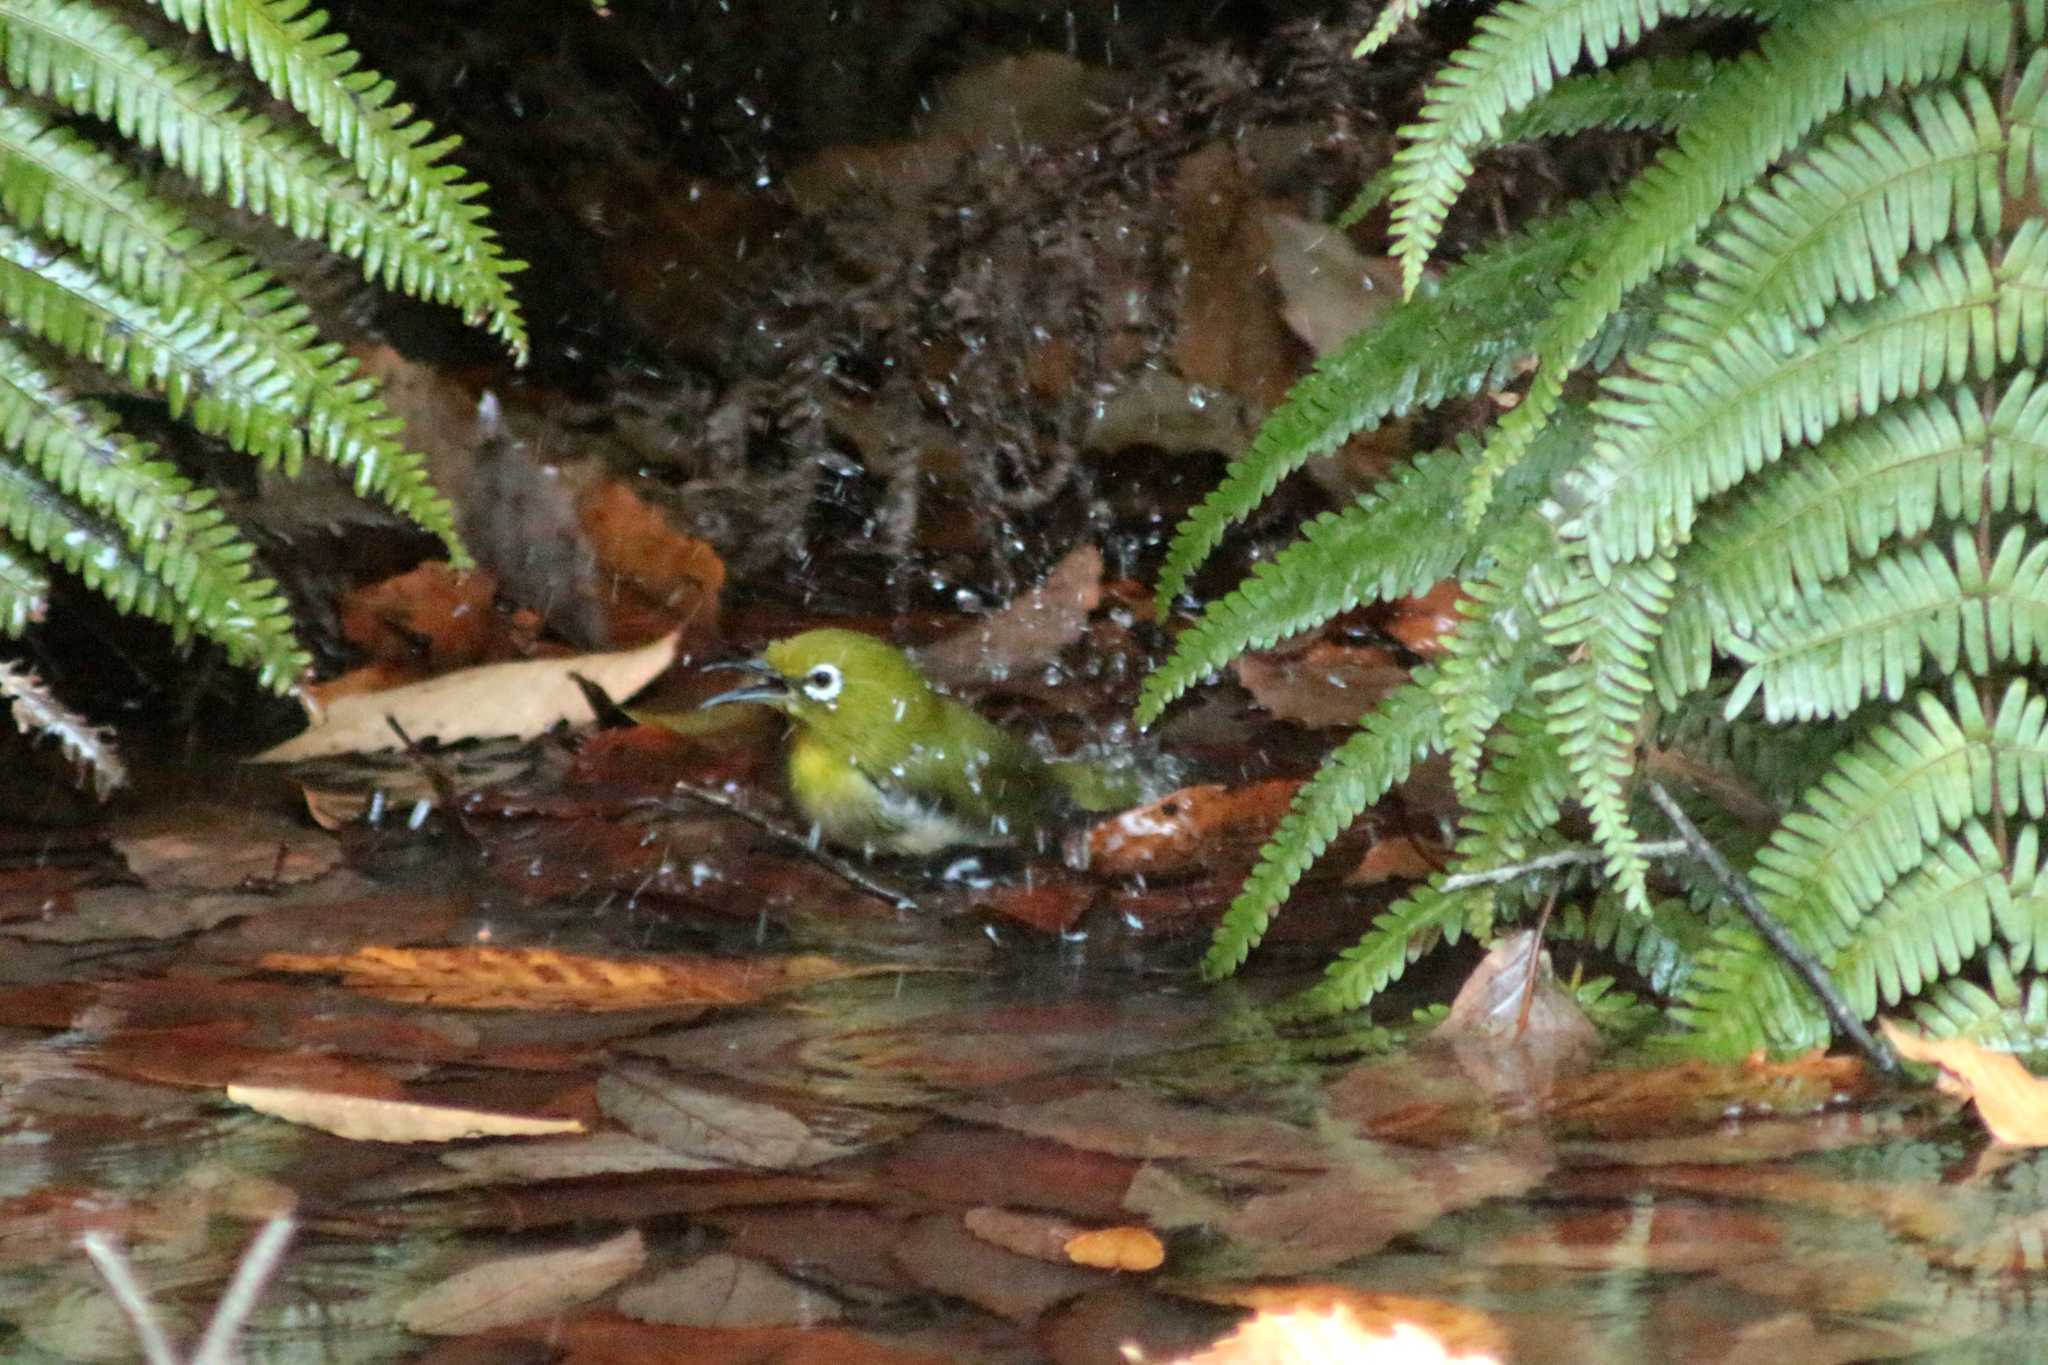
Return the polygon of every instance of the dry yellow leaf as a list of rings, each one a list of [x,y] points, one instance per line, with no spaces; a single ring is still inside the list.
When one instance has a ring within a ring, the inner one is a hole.
[[[542,1118],[283,1087],[229,1085],[226,1090],[227,1099],[265,1114],[350,1139],[399,1143],[444,1142],[486,1136],[539,1136],[582,1133],[585,1125],[574,1119]]]
[[[455,1008],[568,1009],[606,1011],[681,1006],[722,1006],[752,1003],[768,995],[828,980],[902,970],[894,966],[855,966],[821,955],[751,958],[673,957],[640,959],[591,956],[543,948],[474,947],[413,949],[372,945],[348,954],[267,954],[259,963],[265,969],[284,972],[341,974],[345,985],[390,999]]]
[[[1157,1235],[1144,1227],[1118,1226],[1084,1232],[1069,1239],[1064,1246],[1065,1255],[1073,1264],[1116,1271],[1145,1272],[1157,1269],[1164,1261],[1164,1247]]]
[[[1882,1031],[1905,1059],[1937,1066],[1940,1072],[1938,1084],[1943,1091],[1973,1101],[1984,1126],[1997,1141],[2016,1146],[2048,1146],[2048,1082],[2031,1075],[2012,1054],[1992,1051],[1966,1039],[1931,1039],[1908,1032],[1891,1021],[1882,1020]]]

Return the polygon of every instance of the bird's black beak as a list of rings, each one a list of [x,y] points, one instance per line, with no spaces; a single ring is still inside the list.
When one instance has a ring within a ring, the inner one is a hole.
[[[759,680],[715,695],[698,704],[701,710],[732,703],[750,703],[779,706],[788,699],[788,684],[781,674],[763,660],[757,658],[710,663],[704,666],[706,670],[739,672],[753,675]]]

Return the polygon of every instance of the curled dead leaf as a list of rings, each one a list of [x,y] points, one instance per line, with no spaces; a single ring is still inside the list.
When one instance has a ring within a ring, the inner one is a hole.
[[[2017,1147],[2048,1146],[2048,1082],[2034,1076],[2010,1053],[1996,1052],[1964,1038],[1934,1039],[1911,1033],[1888,1019],[1880,1022],[1885,1036],[1905,1059],[1938,1067],[1940,1090],[1974,1102],[1980,1119],[1994,1139]]]

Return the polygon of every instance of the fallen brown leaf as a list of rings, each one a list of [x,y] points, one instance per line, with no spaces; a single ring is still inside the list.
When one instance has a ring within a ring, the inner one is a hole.
[[[1085,632],[1089,615],[1100,601],[1103,563],[1099,549],[1087,544],[1070,551],[1038,585],[1022,593],[1006,607],[913,652],[918,664],[932,681],[946,687],[973,688],[1002,683],[1044,669]]]
[[[1094,825],[1086,833],[1086,867],[1097,875],[1167,877],[1208,870],[1257,849],[1285,814],[1300,782],[1292,779],[1278,779],[1235,788],[1211,784],[1183,788],[1147,804],[1120,813]]]
[[[608,640],[616,644],[635,644],[674,634],[699,644],[715,630],[726,571],[722,560],[710,544],[679,532],[664,513],[617,480],[604,480],[584,490],[576,509],[584,533],[605,582],[601,584]]]
[[[822,982],[904,970],[897,966],[851,965],[817,954],[770,958],[675,957],[638,959],[600,957],[543,948],[464,947],[431,949],[367,946],[347,954],[269,953],[258,962],[266,970],[300,973],[337,973],[347,986],[393,1000],[469,1009],[571,1009],[609,1011],[695,1005],[726,1006],[756,1002],[766,996]]]
[[[598,1296],[640,1270],[647,1254],[640,1231],[633,1228],[603,1242],[589,1246],[495,1259],[464,1270],[419,1293],[399,1308],[398,1322],[408,1330],[423,1335],[465,1335],[551,1315]]]
[[[2022,1147],[2048,1146],[2048,1082],[2034,1076],[2010,1053],[1992,1051],[1966,1038],[1934,1039],[1911,1033],[1888,1019],[1880,1021],[1884,1034],[1906,1060],[1929,1064],[1939,1068],[1938,1086],[1943,1092],[1974,1102],[1986,1130],[1999,1142]]]
[[[1376,704],[1408,681],[1411,672],[1390,651],[1376,647],[1318,642],[1299,652],[1244,655],[1233,666],[1239,681],[1259,705],[1277,718],[1313,728],[1351,727]]]

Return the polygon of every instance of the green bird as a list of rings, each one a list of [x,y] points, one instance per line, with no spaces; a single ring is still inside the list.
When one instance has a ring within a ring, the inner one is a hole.
[[[796,806],[826,841],[861,852],[924,856],[957,846],[991,847],[1034,842],[1067,810],[1108,808],[1114,797],[1079,764],[1048,762],[1027,744],[932,687],[904,651],[875,638],[847,630],[819,629],[774,642],[758,658],[718,666],[756,674],[759,680],[707,699],[701,707],[749,702],[777,708],[792,722],[786,769],[789,791]]]

